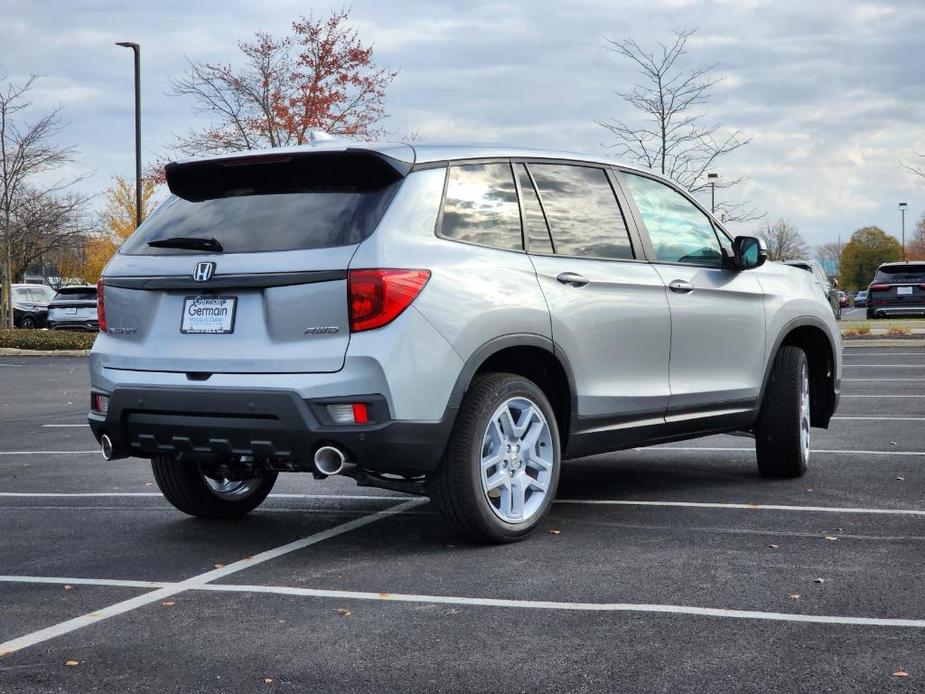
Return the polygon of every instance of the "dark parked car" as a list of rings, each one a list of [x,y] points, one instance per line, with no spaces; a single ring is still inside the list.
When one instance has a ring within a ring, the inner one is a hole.
[[[60,329],[98,331],[97,302],[97,288],[93,286],[71,286],[61,288],[48,307],[48,327],[56,330]]]
[[[868,290],[862,290],[857,293],[854,301],[854,305],[856,308],[865,307],[867,306],[868,294]]]
[[[45,326],[48,312],[48,305],[54,296],[54,290],[44,285],[20,284],[12,284],[12,291],[14,326],[22,328],[40,328]]]
[[[883,263],[878,269],[874,279],[868,288],[867,311],[868,319],[899,315],[925,315],[925,262],[907,262]]]
[[[839,299],[840,292],[836,289],[836,283],[830,279],[818,262],[814,260],[793,260],[789,261],[785,261],[785,264],[800,268],[812,274],[815,280],[817,285],[826,297],[832,308],[834,314],[837,319],[842,318],[842,305]]]

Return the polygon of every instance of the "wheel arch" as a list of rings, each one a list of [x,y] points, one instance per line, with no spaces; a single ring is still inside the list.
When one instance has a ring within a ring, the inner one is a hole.
[[[518,374],[536,383],[548,398],[555,411],[562,450],[566,449],[571,415],[575,410],[574,376],[568,361],[560,351],[555,350],[552,340],[544,336],[532,334],[515,334],[498,337],[482,345],[469,357],[458,377],[448,405],[448,410],[456,411],[476,374],[491,372],[502,372]]]
[[[782,347],[789,345],[801,348],[806,355],[810,370],[810,385],[812,400],[812,425],[816,427],[827,428],[837,406],[839,388],[836,366],[835,348],[823,322],[808,318],[801,318],[790,322],[780,332],[769,356],[758,400],[759,406],[763,402],[764,394],[768,384],[777,354]]]

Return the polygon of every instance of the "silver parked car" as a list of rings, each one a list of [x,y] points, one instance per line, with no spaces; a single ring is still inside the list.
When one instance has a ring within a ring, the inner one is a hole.
[[[97,299],[97,286],[68,286],[61,287],[48,307],[48,327],[57,330],[61,329],[94,331],[98,330]]]
[[[328,144],[173,163],[165,168],[172,194],[124,245],[105,270],[99,293],[100,334],[91,353],[91,426],[107,458],[150,457],[158,485],[171,504],[188,514],[210,517],[242,516],[264,501],[280,472],[351,475],[358,483],[430,496],[451,528],[473,539],[498,542],[520,539],[536,528],[553,504],[563,459],[726,432],[749,432],[755,436],[759,473],[772,478],[803,475],[810,452],[810,426],[826,427],[839,401],[841,342],[830,306],[807,271],[765,261],[766,250],[756,237],[734,238],[686,192],[658,176],[589,156],[501,147],[442,145]]]

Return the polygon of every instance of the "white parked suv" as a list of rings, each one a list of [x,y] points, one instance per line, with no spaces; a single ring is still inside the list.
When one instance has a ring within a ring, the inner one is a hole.
[[[765,248],[756,237],[733,237],[687,193],[660,177],[598,158],[543,150],[447,145],[329,144],[172,163],[165,170],[172,196],[131,237],[106,269],[99,287],[100,334],[91,353],[91,426],[108,458],[150,457],[157,483],[171,504],[190,515],[227,517],[244,514],[263,502],[280,471],[351,475],[358,483],[430,496],[451,528],[473,539],[498,542],[520,539],[535,529],[553,504],[563,459],[725,432],[750,432],[755,436],[759,472],[772,478],[802,475],[809,456],[810,426],[826,427],[839,401],[841,342],[831,309],[807,272],[765,260]]]

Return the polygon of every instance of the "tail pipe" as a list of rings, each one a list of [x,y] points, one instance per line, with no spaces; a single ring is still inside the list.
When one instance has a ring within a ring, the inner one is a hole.
[[[356,465],[348,460],[346,454],[340,448],[333,446],[323,446],[318,448],[314,455],[314,464],[317,471],[323,475],[330,476],[341,474],[348,474],[356,469]]]
[[[116,448],[108,434],[103,434],[100,439],[101,451],[103,457],[106,461],[127,458],[128,454],[121,450]]]

